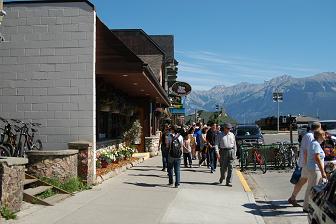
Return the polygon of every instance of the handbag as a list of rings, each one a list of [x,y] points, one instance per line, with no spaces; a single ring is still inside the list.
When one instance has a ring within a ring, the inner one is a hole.
[[[301,176],[301,174],[302,168],[298,166],[298,165],[297,163],[294,171],[291,177],[290,182],[291,183],[295,185],[299,180]]]

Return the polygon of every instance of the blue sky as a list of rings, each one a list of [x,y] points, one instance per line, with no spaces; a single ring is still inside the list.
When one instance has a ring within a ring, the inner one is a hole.
[[[178,80],[189,82],[194,89],[209,89],[216,85],[232,85],[243,82],[259,83],[284,74],[300,77],[308,76],[327,71],[336,71],[336,0],[330,0],[211,0],[207,1],[195,0],[172,0],[168,1],[158,0],[91,0],[95,4],[98,16],[111,28],[140,28],[149,34],[173,34],[175,38],[175,57],[179,62]]]

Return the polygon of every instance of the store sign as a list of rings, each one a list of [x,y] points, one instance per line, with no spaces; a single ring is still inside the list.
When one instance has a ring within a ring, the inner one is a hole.
[[[171,114],[174,114],[177,115],[175,114],[184,115],[186,111],[185,112],[185,108],[169,108],[169,110]]]
[[[179,96],[184,96],[188,95],[191,91],[191,87],[188,83],[184,82],[176,82],[172,85],[172,89],[173,93]]]

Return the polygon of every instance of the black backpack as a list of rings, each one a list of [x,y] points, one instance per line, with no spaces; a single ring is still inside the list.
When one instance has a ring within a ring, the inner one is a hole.
[[[178,140],[179,135],[176,135],[176,136],[172,138],[172,143],[171,141],[170,149],[169,153],[172,158],[180,158],[182,154],[181,145],[179,139]]]

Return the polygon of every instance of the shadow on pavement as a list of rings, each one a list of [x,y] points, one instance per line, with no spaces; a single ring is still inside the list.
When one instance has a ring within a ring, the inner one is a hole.
[[[259,205],[252,203],[248,203],[243,205],[243,207],[250,209],[250,211],[245,211],[254,215],[265,217],[272,217],[288,215],[293,216],[307,216],[306,214],[301,211],[296,211],[280,210],[276,210],[272,204]]]
[[[130,182],[124,182],[125,184],[134,185],[140,187],[171,187],[167,184],[154,184],[139,182],[134,183]]]
[[[129,170],[131,171],[161,171],[161,169],[148,169],[136,168],[136,167]]]
[[[181,184],[185,184],[196,185],[213,185],[220,186],[224,186],[226,185],[221,185],[217,182],[208,183],[204,182],[197,182],[185,181],[181,181]]]
[[[149,177],[153,177],[164,178],[168,178],[168,176],[166,175],[161,175],[147,174],[128,174],[128,176],[136,176]]]

